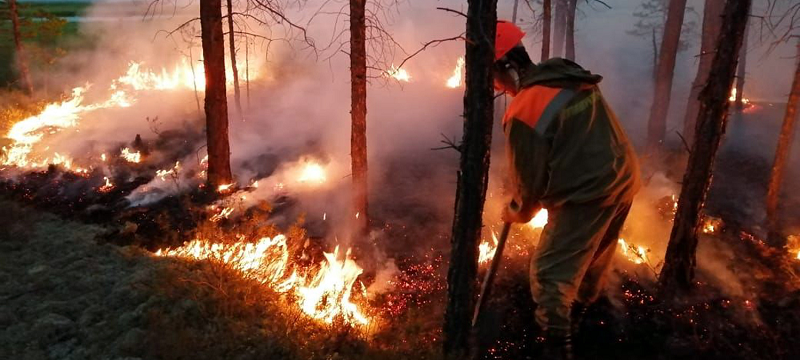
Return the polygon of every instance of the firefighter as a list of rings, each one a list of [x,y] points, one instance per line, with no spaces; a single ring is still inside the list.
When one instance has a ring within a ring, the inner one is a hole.
[[[548,358],[571,359],[571,337],[579,324],[583,310],[598,297],[603,284],[603,278],[617,245],[619,234],[641,182],[637,157],[623,129],[598,88],[601,76],[589,72],[570,60],[555,58],[534,65],[521,43],[524,33],[510,22],[498,21],[494,70],[495,88],[513,97],[502,120],[505,135],[511,200],[502,213],[506,222],[528,223],[540,208],[548,209],[549,221],[543,231],[539,244],[532,254],[530,280],[532,296],[538,305],[535,316],[545,335],[544,351]]]

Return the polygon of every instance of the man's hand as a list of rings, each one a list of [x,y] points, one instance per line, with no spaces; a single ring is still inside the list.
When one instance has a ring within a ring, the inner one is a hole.
[[[536,211],[525,212],[521,211],[520,207],[513,199],[509,205],[504,207],[502,212],[501,217],[504,222],[513,223],[526,223],[530,221],[533,217]]]

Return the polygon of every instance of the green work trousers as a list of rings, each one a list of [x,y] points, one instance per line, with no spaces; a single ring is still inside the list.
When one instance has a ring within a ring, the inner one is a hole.
[[[602,288],[604,275],[612,259],[618,242],[619,234],[631,207],[630,202],[608,206],[601,206],[599,202],[583,204],[565,204],[558,208],[549,210],[549,221],[543,231],[539,245],[532,254],[530,274],[531,288],[533,299],[538,305],[536,312],[536,320],[543,329],[551,331],[568,333],[570,328],[570,310],[574,300],[587,304],[596,300]]]

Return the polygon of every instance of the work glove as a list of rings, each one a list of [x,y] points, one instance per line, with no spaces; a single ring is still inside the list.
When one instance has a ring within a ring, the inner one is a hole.
[[[526,223],[530,221],[538,210],[539,209],[533,209],[533,211],[523,211],[519,205],[513,199],[503,210],[501,217],[504,222],[511,223]]]

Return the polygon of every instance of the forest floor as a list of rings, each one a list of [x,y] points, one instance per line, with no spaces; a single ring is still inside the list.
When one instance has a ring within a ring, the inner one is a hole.
[[[213,224],[197,218],[208,201],[195,192],[167,198],[143,210],[120,210],[113,201],[123,193],[63,197],[66,189],[92,189],[89,179],[61,174],[52,169],[1,183],[0,262],[0,359],[438,359],[444,308],[449,226],[452,193],[441,193],[449,185],[452,164],[412,157],[393,162],[401,176],[391,169],[381,182],[385,189],[373,197],[373,237],[353,249],[359,260],[379,262],[391,259],[396,267],[389,290],[364,301],[379,324],[366,331],[339,323],[323,324],[310,319],[283,296],[219,262],[157,257],[150,251],[190,240],[201,228],[233,234],[283,213],[293,220],[285,226],[265,225],[258,232],[271,236],[282,230],[293,243],[320,242],[318,224],[311,221],[292,228],[298,216],[290,200],[278,199],[265,211]],[[753,208],[764,186],[766,159],[741,152],[736,146],[724,149],[717,164],[715,182],[708,204],[709,215],[723,217],[725,228],[702,239],[707,256],[723,259],[725,279],[709,270],[699,270],[697,289],[677,302],[660,298],[651,269],[643,265],[614,266],[605,296],[590,308],[575,340],[578,359],[797,359],[800,353],[800,262],[780,244],[760,241]],[[535,359],[540,350],[540,332],[533,319],[534,304],[529,294],[527,251],[508,252],[477,341],[487,359]],[[362,280],[368,284],[379,277],[377,266],[367,266]],[[786,212],[793,213],[798,197],[786,196]],[[442,186],[419,186],[432,177]],[[677,167],[669,175],[674,182],[681,170]],[[736,293],[725,288],[738,284]]]

